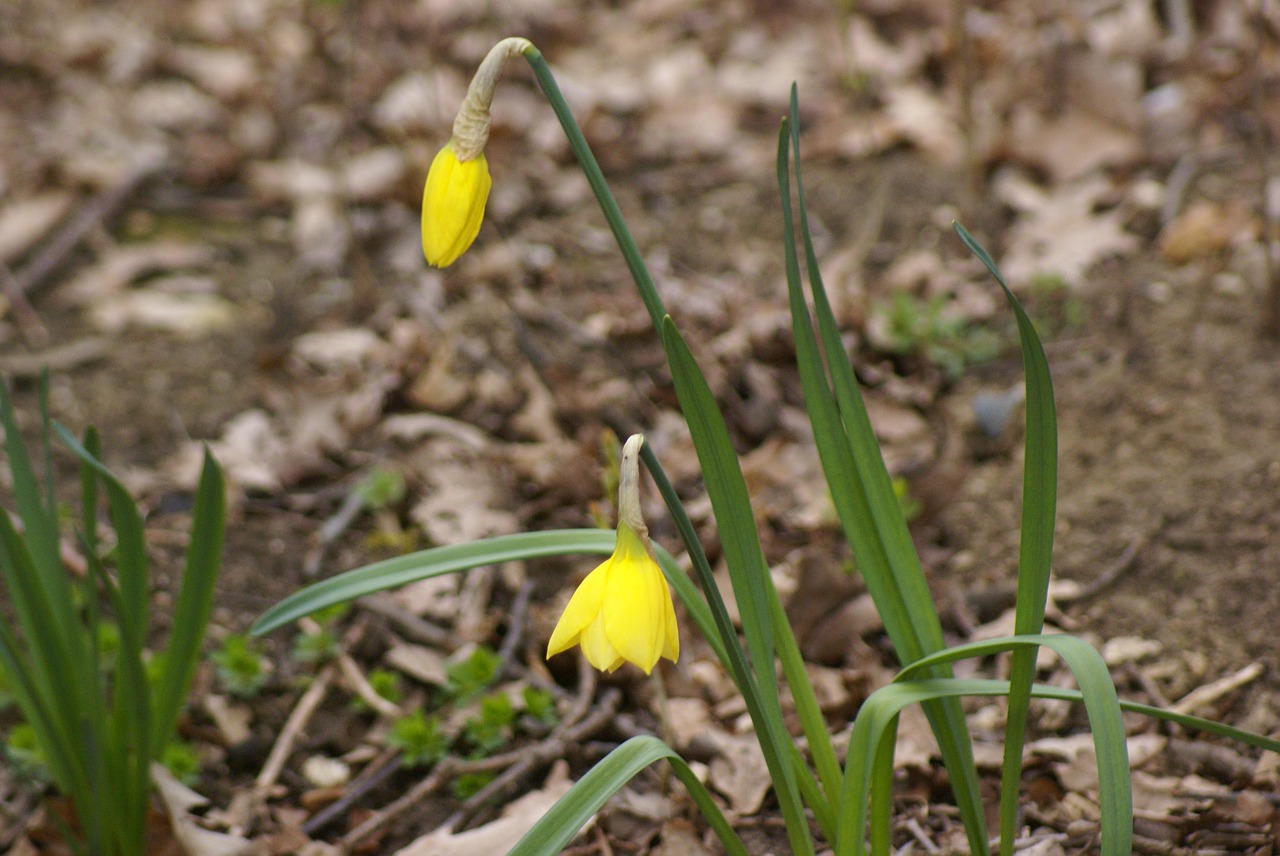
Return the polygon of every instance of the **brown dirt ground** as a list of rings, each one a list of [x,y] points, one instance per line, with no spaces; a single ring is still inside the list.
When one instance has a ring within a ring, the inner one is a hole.
[[[1099,269],[1081,290],[1083,324],[1049,344],[1062,440],[1056,575],[1087,584],[1114,565],[1131,543],[1137,555],[1113,583],[1065,613],[1098,640],[1138,635],[1199,657],[1174,694],[1257,660],[1267,668],[1265,679],[1219,706],[1220,716],[1265,732],[1280,726],[1280,638],[1277,632],[1280,511],[1280,348],[1256,336],[1262,295],[1224,283],[1218,258],[1171,269],[1150,245],[1131,259]],[[299,332],[347,324],[374,323],[386,300],[367,297],[382,272],[357,274],[349,291],[334,297],[290,267],[289,247],[260,238],[250,227],[219,243],[218,282],[229,298],[253,309],[243,327],[183,343],[160,334],[132,333],[114,339],[104,359],[53,379],[54,415],[72,425],[98,424],[111,465],[122,470],[156,468],[189,437],[206,438],[282,380],[277,359]],[[610,175],[646,251],[661,246],[673,313],[684,313],[688,330],[726,330],[767,297],[781,310],[779,228],[771,174],[763,169],[755,182],[677,159],[665,164],[625,163]],[[604,352],[584,356],[546,317],[524,317],[525,329],[490,332],[505,352],[534,362],[552,389],[612,376],[635,381],[638,412],[611,398],[612,411],[592,414],[576,396],[560,399],[557,418],[588,455],[603,421],[624,430],[673,399],[622,264],[609,251],[581,254],[584,230],[601,228],[598,212],[585,203],[539,224],[544,236],[571,236],[561,248],[564,265],[527,284],[541,306],[565,320],[611,311],[626,333]],[[365,436],[323,477],[315,477],[285,496],[251,498],[234,513],[215,622],[239,628],[301,583],[299,561],[352,465],[387,451]],[[990,452],[965,449],[957,488],[922,533],[936,589],[959,594],[1008,582],[1016,561],[1019,454],[1014,443]],[[809,164],[814,209],[830,242],[850,241],[859,230],[860,204],[884,178],[892,201],[871,265],[916,247],[953,241],[934,213],[962,197],[962,182],[916,154],[898,153],[868,166],[818,160]],[[935,426],[965,409],[974,391],[1006,385],[1018,377],[1017,361],[1007,357],[977,369],[936,398],[925,414]],[[745,453],[778,427],[733,396],[736,366],[729,360],[715,376]],[[35,306],[53,341],[74,341],[93,332],[81,314],[36,297]],[[583,511],[560,511],[528,485],[519,486],[531,495],[517,511],[526,526],[587,522]],[[789,403],[799,399],[785,341],[764,359]],[[357,530],[330,555],[329,569],[352,568],[370,557]],[[210,216],[200,199],[186,200],[161,216],[195,222]],[[794,533],[776,528],[765,533],[773,559],[792,550]],[[1254,167],[1243,162],[1208,178],[1231,185],[1248,181]],[[1000,214],[988,206],[973,218],[999,246]],[[489,158],[497,164],[516,157],[521,142],[497,138]],[[172,196],[146,189],[130,209],[156,211]],[[470,298],[459,282],[445,278],[445,296],[453,304]],[[18,406],[31,413],[34,398],[30,384],[18,385]],[[502,221],[482,232],[481,242],[504,242]],[[754,277],[736,279],[748,251]]]

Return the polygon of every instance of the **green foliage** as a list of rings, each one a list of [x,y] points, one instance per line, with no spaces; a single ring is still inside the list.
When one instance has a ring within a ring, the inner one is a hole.
[[[496,652],[484,646],[476,646],[466,658],[449,664],[446,668],[447,683],[445,689],[449,694],[460,702],[464,702],[484,691],[496,677],[501,661]]]
[[[220,647],[211,653],[209,658],[213,662],[218,681],[224,690],[235,697],[246,699],[255,697],[267,682],[266,656],[256,642],[245,634],[228,634],[222,641]]]
[[[382,668],[375,668],[368,673],[367,679],[375,694],[396,705],[401,701],[402,693],[400,677],[397,672]],[[351,704],[354,709],[363,712],[369,711],[370,707],[364,699],[357,695],[353,697]]]
[[[190,743],[178,740],[174,740],[167,744],[158,761],[180,782],[190,787],[194,787],[199,779],[201,764],[200,759],[195,747]]]
[[[451,784],[451,791],[456,798],[463,800],[467,799],[479,792],[495,778],[495,774],[491,772],[470,772],[458,776]]]
[[[799,375],[818,453],[839,522],[902,668],[895,682],[871,695],[855,719],[846,757],[839,758],[765,562],[743,476],[723,415],[683,336],[667,312],[600,170],[542,55],[532,46],[523,49],[596,195],[659,336],[701,469],[743,633],[736,631],[689,515],[648,445],[641,453],[686,548],[700,591],[660,548],[654,552],[669,582],[737,685],[763,752],[793,854],[815,856],[815,828],[837,856],[890,853],[894,774],[893,755],[899,711],[919,703],[934,730],[972,853],[986,856],[991,848],[961,697],[1004,695],[1008,709],[999,811],[1001,854],[1013,853],[1021,762],[1029,698],[1044,697],[1083,702],[1092,728],[1098,762],[1102,856],[1124,856],[1132,850],[1132,806],[1121,710],[1136,710],[1273,750],[1280,741],[1118,700],[1104,662],[1092,647],[1075,637],[1042,635],[1053,542],[1057,479],[1056,419],[1051,379],[1036,327],[1007,287],[987,252],[959,225],[956,234],[990,271],[1004,292],[1014,318],[1026,375],[1026,430],[1014,637],[948,648],[907,524],[906,496],[887,471],[821,278],[808,223],[799,155],[798,102],[793,88],[790,110],[779,135],[777,167],[784,233],[784,257]],[[358,569],[295,594],[260,618],[255,631],[264,632],[321,606],[421,579],[503,561],[580,552],[608,555],[614,542],[610,532],[571,530],[506,536],[434,549]],[[610,796],[650,764],[666,760],[731,856],[746,856],[746,848],[686,761],[655,737],[636,737],[619,746],[578,781],[511,851],[514,856],[549,856],[561,851]],[[972,328],[940,298],[922,301],[900,294],[878,311],[891,351],[921,355],[952,375],[1003,346],[999,336]],[[465,731],[468,743],[495,746],[509,732],[508,707],[487,696]],[[1035,657],[1041,646],[1056,651],[1074,673],[1080,690],[1061,690],[1033,684]],[[1009,681],[956,679],[953,661],[1010,651]],[[456,697],[474,695],[492,679],[497,657],[456,664],[449,681]],[[779,702],[786,682],[809,751],[804,757],[784,722]],[[801,246],[808,288],[801,277]]]
[[[339,641],[333,632],[327,628],[323,628],[316,632],[304,632],[295,637],[291,653],[292,658],[300,663],[313,665],[326,662],[337,656],[340,651]]]
[[[47,760],[41,750],[35,729],[27,723],[20,723],[9,731],[3,747],[5,760],[9,767],[22,777],[42,783],[49,782],[49,768]]]
[[[324,627],[334,624],[339,619],[347,614],[350,609],[350,603],[337,603],[318,610],[309,616],[317,623]]]
[[[559,720],[554,698],[551,693],[532,686],[526,686],[522,692],[525,714],[544,726],[554,726]]]
[[[499,692],[484,696],[479,703],[479,711],[477,715],[467,719],[464,725],[464,734],[474,750],[473,755],[477,757],[483,757],[493,753],[508,743],[512,736],[512,726],[516,718],[516,710],[509,697],[505,693]]]
[[[396,470],[385,468],[374,468],[368,472],[356,488],[356,492],[366,507],[372,510],[378,510],[396,505],[403,500],[406,490],[404,475]]]
[[[41,384],[38,459],[43,462],[44,476],[39,477],[20,431],[6,387],[0,383],[0,411],[16,516],[0,508],[0,582],[16,619],[13,625],[0,623],[0,667],[28,730],[18,731],[18,752],[41,760],[54,787],[69,798],[78,821],[72,848],[99,856],[132,856],[142,852],[150,793],[150,763],[159,759],[172,737],[198,660],[220,562],[224,529],[224,489],[220,469],[207,453],[196,492],[191,537],[177,598],[169,615],[170,635],[149,669],[144,644],[153,634],[150,622],[150,572],[141,514],[126,490],[99,460],[98,435],[90,428],[82,443],[47,417],[47,377]],[[53,490],[52,439],[54,432],[78,460],[81,494],[74,525],[88,574],[72,575],[63,564],[62,514]],[[104,506],[114,535],[113,544],[100,541],[100,512]]]
[[[448,754],[451,742],[448,736],[444,733],[440,719],[435,716],[428,717],[420,709],[399,719],[393,723],[387,737],[388,745],[402,750],[401,763],[408,768],[431,765],[439,761]]]
[[[900,510],[905,520],[909,522],[918,517],[922,510],[921,502],[912,494],[908,481],[902,477],[894,477],[892,481],[892,488],[899,505]]]
[[[883,344],[891,353],[907,356],[922,356],[952,379],[959,377],[967,366],[993,359],[1005,348],[1005,342],[996,333],[973,324],[956,311],[953,301],[945,295],[934,295],[924,299],[899,290],[887,301],[879,301],[872,306],[870,324],[879,331]]]

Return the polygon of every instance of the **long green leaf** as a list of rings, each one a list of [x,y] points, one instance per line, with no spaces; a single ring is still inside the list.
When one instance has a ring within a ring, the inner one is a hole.
[[[1073,672],[1088,713],[1097,749],[1100,784],[1100,803],[1103,821],[1102,848],[1104,854],[1125,854],[1130,851],[1132,802],[1120,704],[1109,672],[1099,653],[1085,641],[1074,636],[1033,634],[1015,636],[959,645],[930,656],[902,670],[894,682],[910,682],[915,675],[926,674],[931,666],[967,658],[987,656],[1004,651],[1027,651],[1034,654],[1040,646],[1048,647],[1058,653]]]
[[[640,772],[657,761],[667,760],[715,832],[730,856],[749,856],[747,851],[711,796],[685,761],[662,741],[652,736],[638,736],[630,739],[613,750],[576,783],[534,826],[510,851],[509,856],[554,856],[562,851],[606,801]]]
[[[579,529],[496,536],[464,544],[442,546],[381,561],[321,581],[294,593],[270,608],[257,619],[250,630],[253,635],[262,635],[323,608],[424,579],[487,565],[577,553],[609,555],[614,548],[615,534],[608,529]]]
[[[778,700],[770,599],[778,598],[764,560],[745,483],[727,429],[710,388],[683,338],[668,315],[664,320],[663,342],[677,395],[699,460],[738,607],[755,678],[762,695],[764,720],[755,724],[794,852],[811,855],[814,848],[789,756],[791,740],[784,727]]]
[[[741,693],[753,723],[764,723],[770,717],[766,707],[772,703],[765,701],[739,641],[702,545],[683,505],[649,445],[644,444],[641,455],[668,507],[670,513],[685,546],[705,599],[697,597],[697,592],[677,592],[695,617],[705,608],[711,625],[698,624],[705,638],[710,642]],[[835,829],[834,800],[837,790],[822,790],[793,742],[787,745],[801,798],[811,808],[820,827],[829,838]],[[800,708],[806,734],[812,733],[811,742],[815,759],[827,755],[838,777],[839,767],[814,700],[811,711],[816,712],[818,722],[815,726],[809,713]],[[790,650],[781,648],[784,670],[790,683],[797,669],[803,676],[803,664],[784,616],[781,627],[787,632],[782,644],[790,643]],[[812,688],[804,676],[803,686],[794,693],[797,698],[812,698]],[[772,603],[775,620],[782,612],[780,602],[774,597]],[[692,582],[681,576],[680,584],[692,587]]]
[[[1000,285],[1016,317],[1026,378],[1026,421],[1021,532],[1015,610],[1015,633],[1023,636],[1042,632],[1051,568],[1057,488],[1057,426],[1052,381],[1045,353],[1034,326],[987,252],[960,223],[953,226],[965,246],[979,258]],[[1010,683],[1001,790],[1001,854],[1012,855],[1017,823],[1017,805],[1022,766],[1022,752],[1037,652],[1033,649],[1016,650],[1011,658]]]
[[[64,426],[58,425],[56,430],[65,445],[84,462],[95,470],[105,489],[108,508],[116,539],[115,555],[123,612],[118,616],[121,624],[128,622],[134,627],[144,629],[148,627],[149,601],[149,575],[143,522],[136,504],[129,493],[110,471],[77,440]]]
[[[798,99],[793,85],[790,114],[779,135],[778,180],[784,216],[784,246],[789,299],[802,386],[820,458],[838,516],[866,584],[901,662],[908,663],[943,646],[941,626],[847,355],[821,277],[807,219],[798,135]],[[973,853],[985,854],[989,845],[977,776],[962,709],[957,699],[926,702],[924,709],[937,738]],[[834,396],[826,374],[801,286],[790,200],[788,141],[794,154],[800,225],[814,306]]]
[[[220,567],[225,529],[225,488],[221,470],[206,448],[193,511],[191,540],[188,547],[180,591],[175,606],[171,633],[163,657],[163,668],[155,693],[156,701],[151,739],[150,758],[157,758],[169,742],[187,696],[191,680],[200,657],[201,648],[212,607],[214,588]]]

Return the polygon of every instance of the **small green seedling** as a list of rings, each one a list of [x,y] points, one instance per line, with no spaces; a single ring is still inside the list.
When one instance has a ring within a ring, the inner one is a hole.
[[[516,710],[510,698],[504,692],[497,692],[481,698],[477,715],[467,720],[464,725],[464,734],[473,747],[473,757],[484,757],[496,751],[508,743],[512,736],[512,726],[516,717]]]
[[[446,667],[446,692],[460,703],[469,700],[485,690],[497,676],[497,670],[501,662],[499,656],[491,649],[484,646],[477,646],[467,657]]]
[[[333,632],[327,628],[323,628],[313,633],[302,633],[295,637],[291,653],[292,658],[299,663],[314,665],[324,663],[336,657],[340,651],[339,641]]]
[[[1006,343],[996,333],[973,324],[956,311],[953,301],[944,294],[921,298],[905,292],[895,292],[890,300],[878,302],[872,307],[870,329],[878,331],[878,344],[893,354],[922,357],[942,371],[950,379],[958,378],[967,366],[992,359],[1002,351]]]
[[[256,643],[244,634],[229,634],[224,638],[220,648],[210,654],[210,660],[214,663],[218,680],[224,690],[235,697],[246,699],[255,697],[267,682],[266,658]]]
[[[179,782],[190,787],[195,786],[199,778],[201,767],[200,759],[195,746],[188,742],[179,740],[174,740],[167,744],[160,757],[160,762]]]
[[[524,713],[542,725],[550,727],[558,723],[559,717],[552,693],[528,685],[523,691]]]
[[[407,768],[426,766],[436,763],[447,755],[451,741],[444,732],[440,718],[433,716],[428,717],[420,709],[395,721],[387,735],[387,745],[401,750],[401,765]]]
[[[382,668],[377,668],[370,671],[367,677],[368,682],[375,693],[380,697],[394,704],[399,704],[403,696],[399,674],[394,671]],[[367,712],[372,709],[364,699],[357,695],[353,697],[351,704],[352,708],[361,712]]]

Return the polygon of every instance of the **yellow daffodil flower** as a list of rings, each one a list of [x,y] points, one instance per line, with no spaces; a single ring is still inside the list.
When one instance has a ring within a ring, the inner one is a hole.
[[[602,671],[613,671],[629,661],[649,674],[662,656],[675,663],[679,655],[678,629],[668,582],[650,553],[647,530],[639,511],[637,454],[644,437],[636,435],[629,439],[623,451],[619,492],[619,522],[613,555],[591,572],[574,593],[555,628],[548,645],[547,658],[579,644],[590,665]]]
[[[424,254],[428,263],[441,268],[451,265],[474,241],[480,228],[491,183],[487,162],[483,151],[465,162],[458,159],[451,141],[439,151],[430,168],[424,190],[421,225]]]
[[[533,48],[528,39],[513,37],[502,40],[493,47],[479,66],[456,116],[450,141],[433,159],[424,189],[421,226],[424,254],[428,263],[441,268],[449,266],[470,247],[478,234],[491,185],[491,180],[484,152],[490,129],[490,107],[503,66],[507,60]]]

